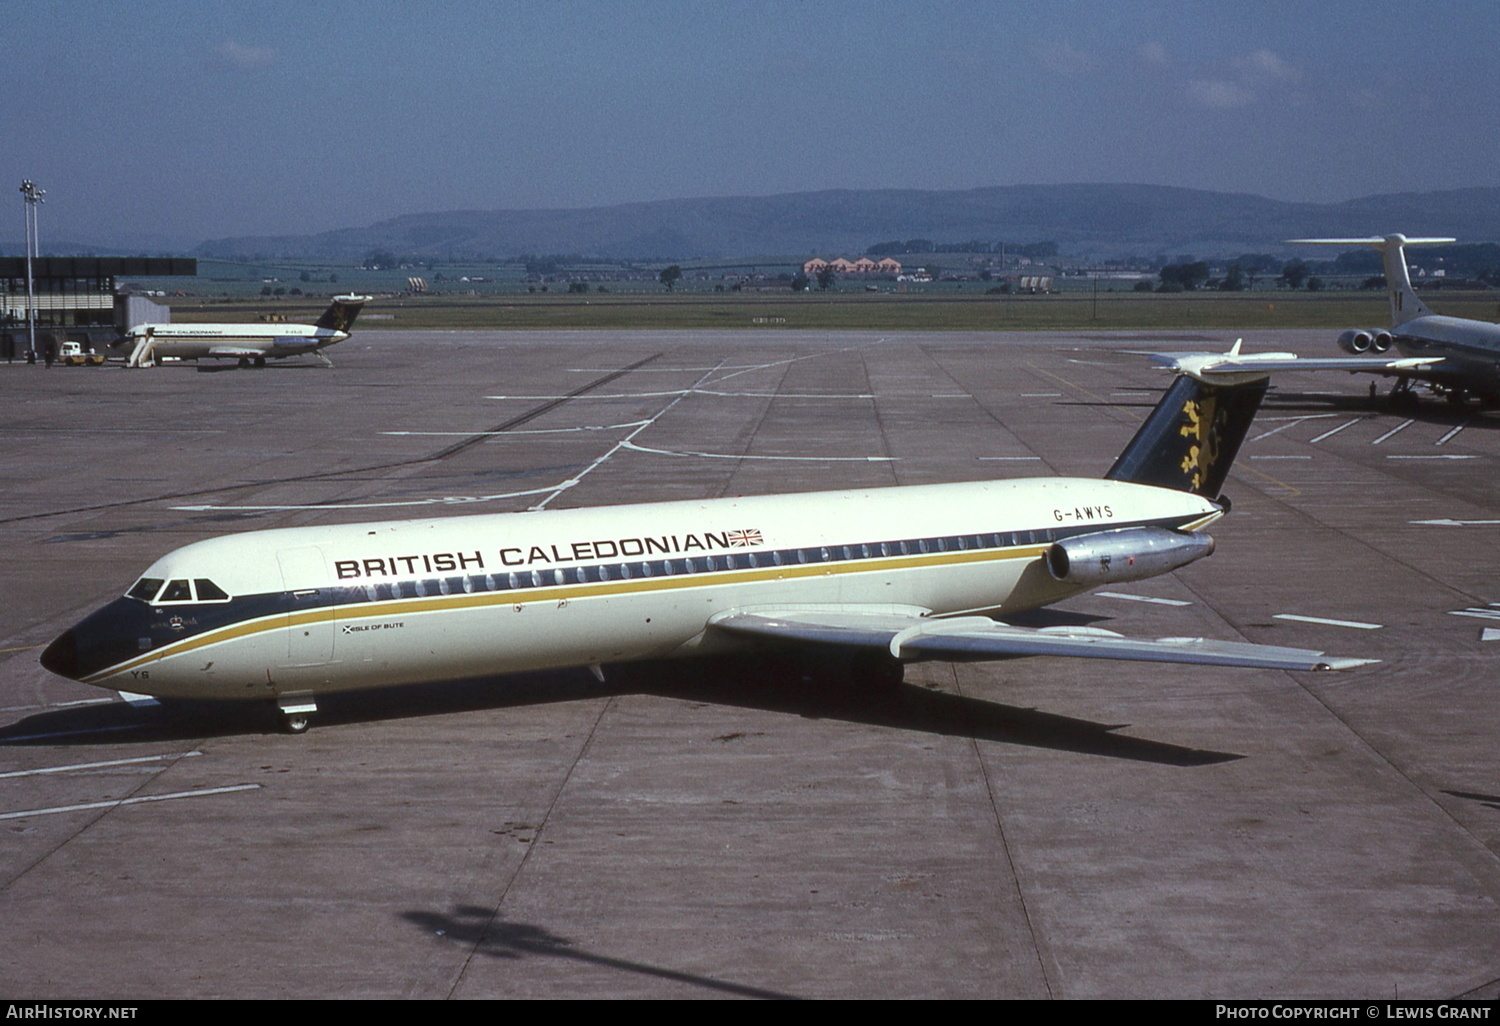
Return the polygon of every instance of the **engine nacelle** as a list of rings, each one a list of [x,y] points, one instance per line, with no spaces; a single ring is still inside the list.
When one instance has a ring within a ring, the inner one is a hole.
[[[1372,352],[1379,353],[1385,353],[1390,349],[1393,343],[1393,338],[1389,331],[1378,331],[1373,333],[1370,347]]]
[[[1374,339],[1374,333],[1364,330],[1347,330],[1338,337],[1338,345],[1347,353],[1358,355],[1366,353],[1371,349]]]
[[[1046,562],[1049,572],[1058,581],[1088,586],[1133,581],[1159,575],[1186,565],[1213,552],[1214,540],[1205,534],[1176,531],[1157,527],[1141,527],[1079,535],[1056,542],[1046,552]]]

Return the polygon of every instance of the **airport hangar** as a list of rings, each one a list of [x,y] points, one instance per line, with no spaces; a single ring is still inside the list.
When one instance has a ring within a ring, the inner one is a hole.
[[[197,276],[196,258],[106,257],[41,257],[30,260],[38,359],[49,345],[55,349],[64,341],[78,341],[91,350],[114,343],[123,331],[138,323],[170,323],[170,308],[141,295],[119,292],[118,278]],[[30,346],[27,312],[27,260],[23,257],[0,257],[0,360],[26,359]]]

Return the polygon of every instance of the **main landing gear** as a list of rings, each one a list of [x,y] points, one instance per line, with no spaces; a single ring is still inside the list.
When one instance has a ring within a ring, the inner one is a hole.
[[[1390,407],[1395,410],[1410,411],[1416,410],[1420,404],[1412,379],[1403,376],[1398,378],[1389,395],[1388,400]]]

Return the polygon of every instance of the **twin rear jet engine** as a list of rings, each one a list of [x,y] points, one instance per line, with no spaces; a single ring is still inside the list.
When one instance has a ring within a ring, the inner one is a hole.
[[[1374,329],[1345,330],[1338,338],[1338,344],[1347,353],[1361,355],[1368,352],[1384,353],[1392,347],[1393,339],[1389,331]]]
[[[1214,549],[1214,539],[1204,534],[1182,532],[1156,527],[1141,527],[1079,535],[1056,542],[1046,552],[1046,563],[1049,571],[1056,580],[1086,587],[1144,579],[1174,570],[1212,553]]]

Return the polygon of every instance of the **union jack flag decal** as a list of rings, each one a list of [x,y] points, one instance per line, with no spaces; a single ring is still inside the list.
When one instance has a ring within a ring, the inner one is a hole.
[[[757,529],[729,531],[727,537],[731,547],[752,547],[764,544],[762,532]]]

